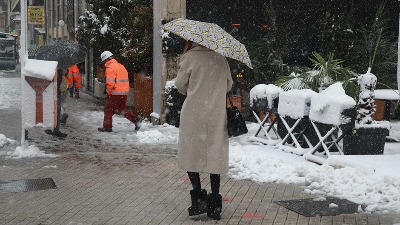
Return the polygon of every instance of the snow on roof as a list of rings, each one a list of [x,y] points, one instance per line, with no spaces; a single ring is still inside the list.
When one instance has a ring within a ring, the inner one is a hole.
[[[279,97],[279,93],[284,91],[283,90],[283,89],[279,87],[272,84],[267,84],[269,85],[263,84],[259,84],[255,86],[250,90],[250,104],[251,108],[253,105],[253,101],[254,101],[258,99],[267,99],[269,107],[270,108],[272,108],[273,100],[274,99]]]
[[[377,89],[374,91],[375,97],[375,99],[388,100],[400,100],[400,97],[399,90],[391,89]]]
[[[21,73],[22,73],[26,76],[34,77],[42,79],[51,80],[53,80],[54,77],[57,69],[58,62],[56,61],[48,61],[32,59],[27,59],[25,66],[22,70]]]
[[[348,109],[353,107],[357,104],[354,99],[347,95],[346,95],[341,83],[338,82],[331,85],[326,89],[319,93],[312,96],[311,101],[310,113],[309,118],[314,121],[326,124],[339,125],[343,124],[348,122],[347,118],[342,118],[341,114],[343,110]]]
[[[288,116],[294,119],[303,118],[301,117],[307,116],[309,115],[310,107],[311,97],[317,93],[310,89],[304,89],[300,90],[295,89],[284,92],[279,93],[279,98],[278,113],[283,116]]]

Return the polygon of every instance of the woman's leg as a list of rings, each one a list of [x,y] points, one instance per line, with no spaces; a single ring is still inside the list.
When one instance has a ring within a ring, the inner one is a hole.
[[[201,189],[201,187],[200,176],[198,172],[189,172],[190,171],[187,172],[193,188],[190,192],[191,199],[192,205],[188,208],[189,216],[199,215],[207,212],[207,193],[205,189]]]
[[[211,189],[212,193],[217,194],[219,194],[220,186],[220,174],[210,174],[211,185]]]
[[[200,176],[198,172],[188,172],[190,171],[187,172],[193,188],[193,190],[201,190],[201,187]]]
[[[208,196],[207,204],[208,202],[208,208],[207,215],[213,219],[218,221],[221,217],[222,205],[222,197],[219,193],[220,185],[220,175],[218,174],[210,174],[211,185],[212,193],[211,192]]]

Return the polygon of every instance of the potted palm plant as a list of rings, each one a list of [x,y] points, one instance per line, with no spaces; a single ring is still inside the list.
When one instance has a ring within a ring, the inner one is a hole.
[[[357,88],[353,81],[353,73],[347,68],[342,66],[343,60],[335,58],[333,53],[329,53],[326,58],[317,52],[313,52],[313,58],[309,58],[313,66],[313,70],[305,70],[300,73],[293,73],[288,76],[283,76],[278,79],[277,84],[279,86],[284,90],[297,89],[310,89],[318,93],[322,91],[331,85],[337,82],[341,82],[346,94],[356,99]],[[312,145],[315,145],[319,140],[317,135],[313,129],[306,129],[305,133]],[[319,123],[317,123],[318,128],[322,135],[324,135],[331,129],[330,125]],[[304,119],[305,126],[311,127],[310,122]],[[295,122],[288,120],[290,125]]]

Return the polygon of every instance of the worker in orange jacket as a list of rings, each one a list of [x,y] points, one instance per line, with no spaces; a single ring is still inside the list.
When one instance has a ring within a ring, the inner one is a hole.
[[[135,124],[135,130],[139,129],[141,125],[141,120],[140,116],[135,115],[128,109],[126,105],[127,97],[129,90],[129,84],[128,73],[124,66],[116,61],[113,57],[112,53],[108,51],[104,51],[101,55],[101,59],[105,66],[106,85],[106,89],[107,97],[104,109],[104,116],[103,127],[98,129],[98,131],[103,132],[112,132],[112,118],[115,113],[119,111],[130,121]]]
[[[74,92],[75,94],[75,98],[79,99],[79,91],[82,85],[82,78],[78,67],[76,64],[68,68],[68,72],[67,79],[69,87],[70,93],[70,97],[73,97]]]

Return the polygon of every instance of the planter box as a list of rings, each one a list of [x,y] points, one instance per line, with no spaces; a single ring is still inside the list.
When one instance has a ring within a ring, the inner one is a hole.
[[[367,127],[362,127],[357,129],[355,133],[346,135],[343,140],[343,151],[345,155],[378,155],[384,153],[384,149],[386,137],[388,130],[387,128],[377,127],[365,128]]]

